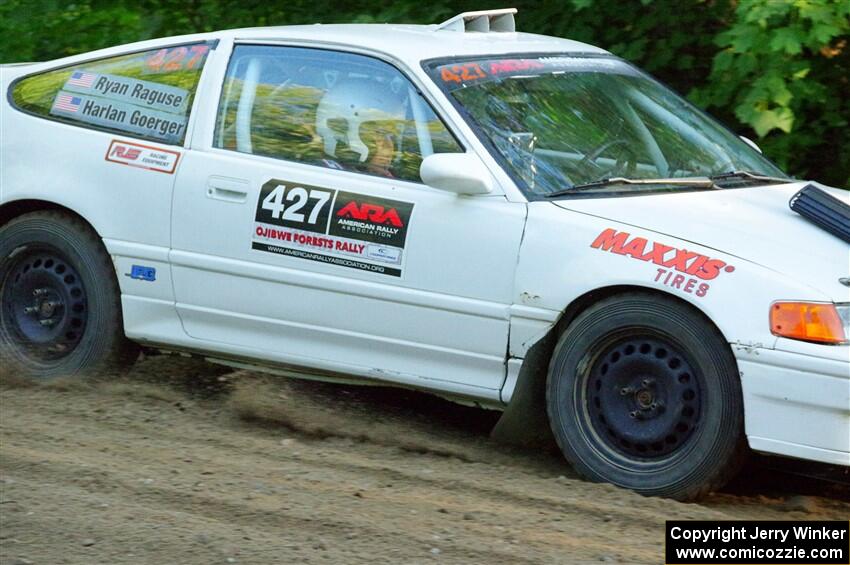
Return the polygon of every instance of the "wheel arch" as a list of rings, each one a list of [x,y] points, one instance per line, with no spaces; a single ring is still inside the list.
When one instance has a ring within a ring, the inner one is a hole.
[[[66,206],[45,200],[37,199],[20,199],[0,204],[0,227],[1,227],[14,219],[25,214],[41,211],[60,211],[75,217],[82,221],[95,233],[102,239],[99,232],[89,220],[78,212]]]
[[[632,293],[639,293],[671,299],[685,306],[708,323],[729,343],[729,339],[716,323],[698,306],[674,294],[646,286],[623,284],[594,288],[573,299],[562,311],[558,319],[544,335],[536,341],[526,352],[509,402],[491,434],[494,439],[513,444],[553,447],[555,443],[545,413],[545,397],[546,379],[550,360],[559,337],[578,316],[596,303],[615,296]]]
[[[38,199],[21,199],[3,203],[0,207],[0,228],[17,218],[30,213],[51,211],[63,213],[83,223],[97,238],[103,251],[108,255],[110,255],[102,236],[92,223],[85,217],[78,212],[66,206],[50,201]],[[118,279],[118,275],[114,268],[110,271],[117,283]]]
[[[709,317],[705,311],[692,302],[674,294],[655,288],[637,285],[612,285],[594,289],[587,292],[574,299],[562,312],[559,318],[543,339],[550,339],[553,335],[556,339],[575,318],[592,305],[602,300],[622,294],[637,293],[662,297],[673,300],[683,305],[702,318],[716,329],[728,344],[729,340],[720,327]]]

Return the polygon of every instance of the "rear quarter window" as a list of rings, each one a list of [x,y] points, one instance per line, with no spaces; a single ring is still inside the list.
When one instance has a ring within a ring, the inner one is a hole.
[[[12,87],[11,98],[14,105],[22,111],[46,118],[93,129],[111,131],[168,144],[181,144],[185,138],[190,111],[203,66],[212,46],[209,42],[134,53],[75,65],[45,72],[18,80]]]

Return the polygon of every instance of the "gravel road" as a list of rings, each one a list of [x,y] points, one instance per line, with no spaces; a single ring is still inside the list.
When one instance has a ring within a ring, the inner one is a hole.
[[[144,359],[129,376],[92,382],[61,382],[35,388],[8,375],[0,383],[0,562],[4,565],[162,563],[200,564],[341,563],[662,563],[664,520],[671,519],[845,519],[850,518],[850,486],[793,477],[759,463],[723,491],[695,505],[647,498],[614,487],[582,482],[556,453],[508,448],[488,439],[498,413],[459,406],[428,395],[395,389],[344,386],[273,378],[244,371],[235,372],[199,361],[163,356]]]

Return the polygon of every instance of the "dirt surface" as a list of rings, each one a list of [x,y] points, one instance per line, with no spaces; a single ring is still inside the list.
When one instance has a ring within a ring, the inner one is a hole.
[[[104,563],[260,564],[304,562],[353,563],[663,563],[663,524],[666,519],[847,519],[850,515],[850,486],[792,477],[758,464],[725,490],[696,505],[646,498],[609,486],[583,482],[557,454],[509,449],[487,438],[498,413],[458,406],[428,395],[384,388],[342,386],[272,378],[179,358],[155,357],[143,360],[129,376],[95,382],[60,382],[37,388],[7,376],[0,384],[0,564]]]

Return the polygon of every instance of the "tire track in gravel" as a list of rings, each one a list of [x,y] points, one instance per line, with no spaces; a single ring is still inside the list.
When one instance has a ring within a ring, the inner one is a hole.
[[[356,530],[362,538],[377,539],[393,532],[355,516],[350,516],[346,519],[335,515],[322,508],[313,508],[311,517],[291,513],[292,501],[288,500],[288,506],[282,506],[279,496],[255,495],[246,502],[231,501],[210,492],[187,492],[178,488],[147,486],[117,477],[112,473],[107,473],[111,489],[111,500],[131,499],[135,501],[135,507],[147,509],[151,513],[163,512],[189,514],[185,509],[193,508],[192,517],[225,524],[229,527],[238,526],[254,531],[275,530],[299,533],[297,537],[312,535],[332,537],[344,537],[346,533]],[[38,464],[12,454],[12,465],[42,484],[50,484],[55,477],[72,477],[80,470],[76,466],[54,460],[49,460],[49,470],[45,469],[46,463]],[[504,559],[511,556],[480,545],[453,549],[470,551],[484,559]],[[429,538],[407,532],[406,543],[419,546],[424,555],[432,545]],[[310,488],[310,496],[321,496],[326,498],[335,494],[322,489]],[[85,482],[78,481],[74,488],[92,495],[96,495]]]
[[[478,508],[479,520],[485,521],[478,527],[476,536],[466,535],[461,544],[443,542],[443,558],[451,552],[461,551],[482,560],[517,561],[520,556],[490,549],[486,534],[501,524],[509,524],[512,519],[522,521],[538,511],[514,504],[514,499],[502,500],[502,492],[490,492],[484,501],[478,492],[462,486],[460,491],[469,491],[462,495],[449,493],[442,487],[443,480],[404,473],[384,467],[345,464],[349,475],[366,475],[372,481],[392,480],[403,485],[394,484],[392,492],[415,488],[413,493],[398,500],[382,498],[372,503],[381,506],[391,505],[417,508],[420,513],[431,512],[440,520],[444,520],[435,506],[437,500],[465,507]],[[260,512],[260,502],[255,500],[248,504],[223,504],[199,495],[187,495],[179,489],[188,489],[191,485],[179,485],[176,492],[167,488],[154,497],[149,489],[142,489],[134,483],[115,485],[116,466],[127,468],[136,463],[144,472],[141,476],[160,473],[160,469],[150,467],[145,461],[151,461],[157,448],[141,445],[143,436],[134,437],[121,433],[122,444],[136,446],[122,450],[134,456],[117,452],[112,447],[107,460],[99,465],[97,480],[80,479],[84,485],[92,483],[99,491],[117,496],[113,491],[122,489],[128,493],[118,499],[132,499],[134,504],[142,504],[146,507],[172,511],[184,507],[203,506],[202,513],[218,520],[229,520],[235,524],[269,523],[281,529],[292,530],[296,524],[270,519],[280,510],[276,505],[269,510],[272,514]],[[96,465],[88,462],[88,468],[81,468],[70,463],[63,465],[63,461],[82,457],[87,461],[104,457],[100,450],[105,438],[114,437],[109,419],[98,420],[95,426],[81,422],[79,404],[70,413],[75,415],[76,422],[64,428],[73,437],[80,437],[83,430],[89,432],[82,438],[82,444],[74,444],[62,438],[62,434],[45,421],[26,426],[27,430],[9,429],[8,420],[3,424],[3,435],[29,432],[29,438],[38,448],[28,449],[11,446],[4,449],[3,468],[12,468],[31,477],[37,477],[44,484],[69,483],[79,488],[74,479]],[[290,461],[310,476],[315,476],[318,472],[339,474],[334,458],[345,452],[334,447],[317,461]],[[255,457],[252,464],[253,478],[268,481],[267,473],[276,471],[285,472],[287,468],[279,461],[266,461],[265,456]],[[568,543],[573,537],[559,534],[562,539],[557,545],[563,552],[575,545],[579,551],[605,550],[610,543],[604,535],[598,543],[592,543],[588,540],[576,544]],[[428,539],[413,534],[409,529],[392,526],[396,520],[384,520],[384,524],[390,524],[391,531],[404,531],[404,544],[409,551],[416,547],[416,542],[427,549]],[[293,484],[290,492],[309,492],[309,498],[317,497],[321,500],[343,496],[335,492],[327,492],[305,483]],[[347,525],[361,532],[365,538],[387,538],[387,532],[370,530],[357,521]],[[246,472],[240,465],[241,459],[235,458],[228,465],[228,469],[238,475]],[[45,447],[52,437],[53,442],[62,443],[63,452],[51,454]],[[534,549],[525,546],[522,561],[535,562]],[[178,425],[161,430],[164,438],[170,441],[173,431],[186,427]],[[531,543],[553,542],[538,533],[527,537]],[[446,463],[443,457],[419,456],[427,460],[428,465]],[[426,531],[437,530],[439,522],[431,518],[426,525]],[[332,532],[320,530],[320,534],[332,535],[347,528],[344,524]],[[315,507],[310,510],[325,522],[330,521]],[[60,403],[57,412],[68,412],[70,404]],[[367,489],[364,499],[371,500],[376,489]],[[342,484],[353,485],[351,478],[342,477]],[[39,476],[38,468],[47,469],[45,478]],[[145,430],[149,436],[157,435],[160,430]],[[190,435],[182,438],[186,443],[197,439]],[[255,513],[258,518],[252,517],[245,521],[244,515]],[[243,447],[243,455],[250,455],[251,450]],[[197,460],[197,451],[190,450],[191,456]],[[48,413],[46,420],[53,420],[54,413]],[[222,439],[229,436],[218,436],[216,443],[220,444]],[[339,447],[352,451],[351,445]],[[560,513],[560,509],[549,509],[554,513]],[[353,446],[355,453],[362,444]],[[352,498],[349,491],[343,498]],[[134,434],[140,434],[143,430],[134,430]],[[73,400],[81,401],[78,394]],[[378,451],[391,451],[381,447]],[[484,539],[483,543],[478,541],[479,536]],[[21,419],[14,421],[25,424]],[[552,562],[547,556],[544,561]]]
[[[414,484],[427,485],[440,490],[461,493],[475,493],[476,497],[510,501],[515,504],[532,506],[542,509],[561,512],[582,512],[586,517],[601,518],[615,514],[623,520],[642,521],[656,519],[660,510],[672,517],[686,518],[695,516],[694,506],[658,499],[648,499],[605,485],[591,485],[582,481],[563,478],[552,480],[529,474],[521,468],[508,469],[501,466],[502,473],[510,472],[512,476],[501,476],[496,483],[499,487],[463,480],[465,472],[476,478],[493,469],[478,467],[486,463],[472,463],[461,460],[454,466],[441,472],[427,474],[371,463],[372,459],[359,457],[365,442],[345,446],[345,458],[339,456],[312,458],[308,455],[291,458],[285,453],[278,453],[278,459],[271,459],[266,455],[273,445],[263,445],[260,450],[248,451],[255,457],[247,460],[254,471],[262,469],[261,462],[275,470],[286,471],[280,464],[282,458],[299,467],[309,466],[313,475],[332,468],[335,473],[345,472],[352,476],[365,475]],[[151,432],[140,426],[135,426],[134,437],[127,437],[128,429],[122,431],[126,442],[137,446],[134,451],[145,450],[138,442]],[[216,447],[231,452],[236,450],[237,443],[218,435],[213,441]],[[619,505],[612,511],[612,498],[621,501],[624,496],[633,498],[633,505]],[[708,511],[697,513],[704,519],[721,519],[724,514]],[[180,427],[169,427],[161,432],[166,436],[173,430],[172,440],[178,438]],[[553,496],[551,491],[571,491],[570,498]],[[49,424],[44,424],[45,430],[30,426],[29,432],[42,431],[49,433]],[[544,493],[530,492],[533,486],[542,489]],[[79,413],[70,416],[85,419]]]
[[[279,381],[242,371],[230,372],[195,361],[153,358],[141,363],[129,378],[88,385],[64,383],[38,389],[6,382],[0,388],[0,563],[20,558],[38,563],[288,563],[292,562],[367,563],[492,563],[657,563],[661,558],[664,519],[836,518],[850,514],[850,503],[811,495],[790,514],[783,493],[778,496],[719,494],[698,505],[642,497],[613,487],[582,482],[557,456],[499,447],[486,437],[492,414],[453,405],[416,393]]]

